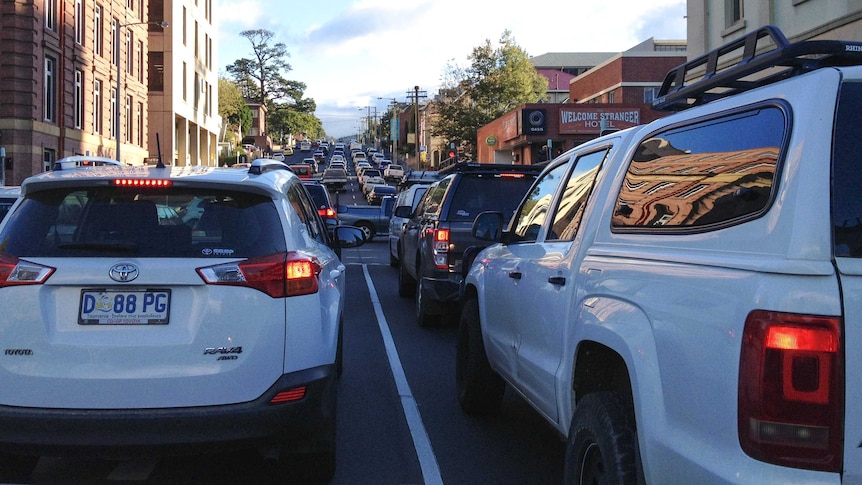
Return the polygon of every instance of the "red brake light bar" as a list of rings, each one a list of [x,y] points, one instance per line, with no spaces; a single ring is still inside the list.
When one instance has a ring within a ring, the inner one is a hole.
[[[172,181],[163,179],[116,179],[112,182],[117,186],[126,187],[145,187],[164,188],[172,186]]]

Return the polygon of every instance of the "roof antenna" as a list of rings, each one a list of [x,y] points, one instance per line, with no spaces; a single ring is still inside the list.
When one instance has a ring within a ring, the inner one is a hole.
[[[163,162],[160,147],[160,141],[159,134],[157,131],[156,135],[157,147],[158,158],[158,162],[156,166],[156,168],[165,168],[165,166]]]

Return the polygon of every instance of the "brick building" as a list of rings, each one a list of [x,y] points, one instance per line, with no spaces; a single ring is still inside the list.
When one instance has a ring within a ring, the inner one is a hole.
[[[651,103],[668,71],[686,61],[685,41],[659,41],[650,39],[624,52],[611,56],[591,69],[584,71],[569,82],[569,102],[561,104],[544,103],[523,105],[486,125],[477,132],[478,162],[533,164],[548,160],[550,143],[550,155],[554,156],[600,135],[601,128],[622,129],[654,120],[667,114],[651,110]]]
[[[0,3],[0,144],[7,156],[6,184],[15,186],[28,176],[46,170],[57,159],[68,155],[85,154],[116,157],[116,138],[118,125],[123,163],[142,164],[147,156],[147,55],[149,42],[146,25],[139,24],[148,21],[147,4],[144,0],[112,0],[96,1],[74,0],[27,0]],[[117,93],[117,64],[123,84]]]

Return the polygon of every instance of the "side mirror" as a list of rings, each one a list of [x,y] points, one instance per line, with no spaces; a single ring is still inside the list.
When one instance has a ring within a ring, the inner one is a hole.
[[[408,205],[403,205],[401,206],[397,206],[394,211],[394,216],[402,218],[411,218],[412,214],[412,207]]]
[[[479,214],[474,221],[472,227],[472,235],[477,239],[490,242],[499,242],[502,238],[502,233],[504,221],[502,212],[487,211]]]
[[[338,248],[354,248],[364,245],[366,241],[365,234],[360,228],[352,226],[336,226],[334,229],[334,241]]]

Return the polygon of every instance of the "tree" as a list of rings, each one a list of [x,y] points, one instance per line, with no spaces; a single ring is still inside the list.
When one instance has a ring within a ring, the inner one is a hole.
[[[289,80],[284,76],[292,69],[286,59],[290,56],[284,43],[272,43],[275,33],[262,29],[241,31],[240,33],[252,43],[253,58],[240,58],[227,67],[227,71],[232,75],[234,83],[243,97],[258,102],[267,107],[267,135],[279,142],[288,134],[306,131],[322,134],[322,123],[314,115],[316,104],[313,99],[304,98],[306,84],[298,81]]]
[[[435,101],[439,120],[432,128],[432,134],[456,143],[475,160],[477,152],[477,131],[484,125],[523,104],[539,102],[544,99],[548,86],[547,79],[536,71],[525,51],[517,45],[509,30],[505,30],[496,49],[488,39],[484,44],[474,48],[468,59],[471,64],[466,69],[450,62],[444,73],[443,85]]]
[[[239,132],[240,138],[247,132],[251,125],[252,121],[252,115],[238,86],[227,79],[219,78],[218,83],[218,111],[224,122],[233,130]]]

